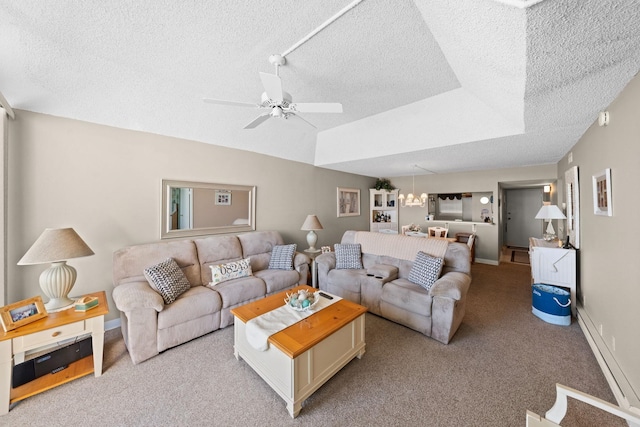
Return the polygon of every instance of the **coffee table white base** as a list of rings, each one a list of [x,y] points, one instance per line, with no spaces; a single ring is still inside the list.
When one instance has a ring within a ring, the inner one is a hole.
[[[364,313],[351,322],[327,337],[308,350],[292,359],[271,343],[267,351],[259,351],[252,347],[246,339],[245,323],[235,318],[234,329],[235,338],[234,353],[236,359],[243,358],[270,386],[274,390],[285,400],[287,409],[292,418],[296,417],[299,413],[305,400],[349,362],[356,357],[360,359],[365,354],[365,317]]]

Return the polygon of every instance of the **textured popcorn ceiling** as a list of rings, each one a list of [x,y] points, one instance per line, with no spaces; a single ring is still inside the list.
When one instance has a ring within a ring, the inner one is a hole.
[[[267,57],[285,51],[352,1],[340,0],[274,2],[270,1],[98,0],[0,0],[0,90],[13,108],[249,150],[329,168],[377,177],[411,175],[414,165],[437,173],[555,163],[567,152],[640,68],[640,0],[521,0],[365,0],[288,56],[286,65],[279,70],[285,90],[298,102],[342,102],[344,114],[306,114],[302,117],[318,126],[318,131],[299,122],[271,119],[252,131],[241,128],[259,114],[257,110],[204,104],[203,97],[258,103],[262,89],[258,72],[274,72]]]

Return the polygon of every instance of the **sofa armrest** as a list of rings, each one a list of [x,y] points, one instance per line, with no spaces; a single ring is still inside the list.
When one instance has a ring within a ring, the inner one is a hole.
[[[298,283],[300,285],[306,285],[307,283],[309,271],[309,265],[311,261],[309,257],[305,253],[296,252],[293,261],[294,265],[294,269],[298,272],[299,276]]]
[[[449,272],[438,279],[430,291],[432,298],[431,314],[432,318],[431,335],[432,338],[445,344],[448,344],[462,322],[466,309],[466,297],[471,281],[471,277],[465,273],[457,272]]]
[[[300,271],[299,268],[306,264],[307,265],[311,264],[311,259],[305,254],[300,252],[296,252],[294,258],[293,262],[294,264],[294,268],[298,271]]]
[[[118,310],[125,312],[131,312],[137,309],[151,308],[158,312],[164,310],[164,302],[162,297],[159,293],[152,289],[148,282],[136,281],[138,282],[130,282],[121,284],[115,287],[112,293],[112,296]]]
[[[336,265],[336,260],[334,251],[316,256],[315,260],[317,269],[317,282],[320,289],[326,290],[325,287],[328,280],[328,275],[330,270],[335,269]]]
[[[431,288],[429,293],[433,297],[447,297],[458,301],[464,298],[468,290],[471,279],[467,274],[459,272],[448,272],[437,280]]]
[[[381,264],[376,264],[366,269],[367,276],[372,276],[378,279],[382,280],[383,283],[394,280],[398,278],[398,269],[396,266]]]
[[[336,263],[335,252],[328,252],[318,255],[315,259],[316,263],[320,266],[320,265],[324,265],[329,269],[333,269],[336,267]]]

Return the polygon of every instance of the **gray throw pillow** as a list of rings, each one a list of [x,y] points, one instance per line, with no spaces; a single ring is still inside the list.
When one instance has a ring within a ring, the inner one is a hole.
[[[361,257],[361,244],[335,244],[336,269],[363,269]]]
[[[287,245],[275,245],[272,250],[269,265],[269,269],[289,270],[293,270],[293,260],[295,255],[296,249],[296,244],[289,244]]]
[[[439,277],[443,266],[443,258],[437,258],[420,251],[419,251],[414,262],[409,274],[408,279],[410,281],[421,286],[427,290],[430,290]]]
[[[190,283],[174,259],[169,258],[160,263],[144,269],[144,275],[153,289],[157,291],[163,298],[165,304],[170,304],[176,300],[179,296],[190,288]]]

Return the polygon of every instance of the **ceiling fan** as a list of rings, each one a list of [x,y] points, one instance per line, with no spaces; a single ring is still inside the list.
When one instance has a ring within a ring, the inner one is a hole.
[[[298,113],[343,113],[342,104],[338,103],[294,103],[290,94],[282,90],[282,83],[278,73],[280,66],[285,64],[285,58],[280,55],[273,55],[268,59],[275,67],[275,74],[259,72],[265,92],[262,93],[261,102],[257,104],[251,103],[232,101],[204,98],[204,102],[221,105],[232,106],[257,108],[263,110],[267,110],[245,126],[244,129],[253,129],[270,118],[285,118],[283,119],[296,118],[315,128],[315,126],[300,116]]]

